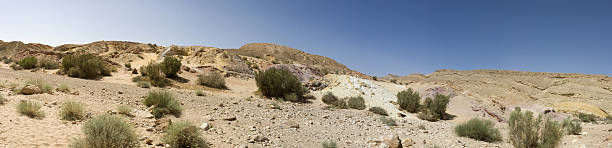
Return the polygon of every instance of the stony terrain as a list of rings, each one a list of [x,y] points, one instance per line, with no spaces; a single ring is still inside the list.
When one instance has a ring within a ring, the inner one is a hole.
[[[71,122],[60,120],[58,114],[61,103],[70,100],[80,101],[87,106],[88,117],[104,114],[114,114],[117,106],[124,104],[134,108],[133,117],[120,115],[135,127],[142,147],[165,147],[160,139],[164,134],[161,129],[170,122],[189,121],[202,126],[201,134],[212,147],[320,147],[322,142],[334,141],[341,147],[366,147],[379,146],[383,143],[401,142],[404,146],[423,147],[512,147],[507,138],[508,128],[505,122],[512,107],[518,106],[540,113],[549,108],[560,110],[553,115],[564,117],[573,112],[583,112],[596,113],[597,109],[607,115],[612,99],[610,89],[612,83],[610,77],[596,75],[539,73],[504,71],[460,71],[442,70],[429,75],[389,76],[377,81],[354,71],[343,74],[323,74],[317,72],[325,63],[297,60],[295,56],[284,57],[280,54],[272,54],[275,50],[281,53],[300,53],[298,57],[310,57],[314,56],[298,50],[278,45],[264,44],[245,45],[240,50],[265,50],[269,57],[261,58],[249,51],[245,53],[211,47],[191,46],[179,46],[163,47],[151,44],[111,41],[102,41],[81,45],[72,44],[40,49],[5,48],[18,42],[0,42],[0,53],[16,59],[29,55],[45,58],[56,57],[58,61],[63,55],[81,51],[102,55],[108,63],[116,68],[112,75],[98,80],[86,80],[55,74],[57,70],[11,70],[7,64],[0,64],[0,93],[8,98],[8,103],[0,106],[0,147],[67,147],[71,140],[83,136],[81,127],[85,121]],[[277,101],[258,95],[252,72],[271,67],[284,67],[299,75],[315,97],[307,103],[296,103]],[[452,96],[447,112],[455,117],[450,120],[431,122],[418,119],[415,114],[403,112],[397,109],[395,93],[410,87],[420,93],[423,98],[439,93]],[[123,63],[130,63],[134,69],[153,61],[159,61],[162,53],[182,57],[183,67],[179,75],[184,81],[175,81],[175,86],[164,88],[141,88],[129,79],[136,76]],[[494,120],[504,136],[503,142],[488,143],[457,136],[452,132],[455,125],[474,117],[479,117]],[[612,147],[612,124],[583,124],[583,134],[566,136],[562,140],[561,147]],[[167,116],[161,119],[153,119],[141,101],[149,91],[159,89],[171,91],[180,102],[184,112],[179,116]],[[396,121],[399,126],[387,126],[381,121],[380,116],[364,110],[327,108],[320,98],[326,92],[332,92],[340,97],[361,95],[365,98],[367,107],[384,107]],[[50,94],[23,95],[13,93],[14,89],[23,86],[25,81],[39,79],[55,87],[61,84],[67,85],[73,90],[69,93],[54,92]],[[225,74],[228,90],[222,90],[204,87],[196,84],[197,75],[216,70]],[[30,100],[44,104],[45,117],[41,119],[28,118],[17,113],[15,107],[20,100]],[[331,68],[351,70],[332,60]],[[197,96],[194,90],[204,90],[205,96]],[[281,60],[286,62],[276,64],[271,60]],[[390,79],[396,79],[397,83],[390,83]],[[582,106],[576,109],[578,102]],[[279,108],[275,108],[273,104],[278,104]]]

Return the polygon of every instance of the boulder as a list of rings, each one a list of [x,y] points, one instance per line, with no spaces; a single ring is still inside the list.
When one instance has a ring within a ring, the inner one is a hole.
[[[36,86],[32,85],[27,85],[21,89],[21,93],[25,95],[39,94],[42,93],[42,90]]]

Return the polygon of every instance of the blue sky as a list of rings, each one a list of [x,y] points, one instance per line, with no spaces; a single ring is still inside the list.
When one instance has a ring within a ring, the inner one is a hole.
[[[15,40],[56,45],[68,43],[87,43],[100,40],[121,40],[166,45],[196,45],[226,48],[237,48],[246,43],[261,42],[275,43],[303,50],[309,53],[330,57],[346,65],[350,68],[367,74],[380,76],[388,74],[404,75],[412,73],[430,73],[438,69],[470,70],[475,69],[496,69],[547,72],[580,73],[612,75],[612,1],[604,0],[582,1],[578,0],[522,1],[460,0],[377,1],[339,0],[334,1],[322,0],[294,1],[281,0],[207,1],[127,0],[89,1],[85,0],[35,1],[3,1],[0,7],[0,40],[9,41]]]

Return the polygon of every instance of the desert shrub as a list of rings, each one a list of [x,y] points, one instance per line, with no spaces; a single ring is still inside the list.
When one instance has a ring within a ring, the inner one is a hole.
[[[35,102],[29,101],[21,101],[17,106],[17,110],[20,114],[25,115],[31,118],[40,118],[44,117],[44,114],[41,110],[40,112],[41,105]]]
[[[170,77],[172,78],[177,77],[177,73],[180,71],[181,65],[182,65],[180,60],[174,57],[170,56],[166,57],[165,57],[163,62],[161,63],[163,66],[163,73],[164,73],[166,77]]]
[[[408,89],[397,93],[397,103],[399,104],[400,108],[412,113],[416,113],[417,112],[420,105],[420,97],[418,93],[419,92],[414,91],[410,88]]]
[[[3,62],[5,64],[9,64],[14,61],[11,60],[13,59],[8,58],[6,59],[4,59]]]
[[[135,76],[137,77],[133,77],[132,80],[131,78],[132,82],[145,81],[146,81],[146,77],[142,76]]]
[[[325,141],[327,142],[323,142],[322,145],[323,148],[337,148],[337,146],[336,142],[332,141]]]
[[[571,135],[579,135],[582,130],[581,123],[581,121],[579,120],[572,120],[568,117],[569,118],[564,119],[561,124],[561,127],[565,130],[566,134]]]
[[[477,140],[489,142],[494,142],[501,141],[502,139],[500,132],[497,128],[494,127],[493,121],[475,118],[464,123],[460,124],[455,127],[455,134],[458,136],[471,138]]]
[[[151,62],[146,66],[142,67],[141,68],[141,74],[144,78],[144,79],[148,81],[154,86],[159,87],[163,87],[171,85],[171,81],[167,79],[163,71],[164,67],[162,64],[158,64]]]
[[[388,116],[388,114],[385,109],[384,109],[380,107],[370,107],[369,110],[371,112],[379,115]]]
[[[580,113],[579,112],[578,117],[582,122],[594,122],[598,119],[597,118],[595,115],[591,114]]]
[[[222,89],[226,89],[227,88],[225,84],[225,79],[220,73],[216,72],[212,72],[204,75],[199,75],[197,80],[198,84],[209,87],[214,88]]]
[[[283,69],[270,68],[270,69],[260,72],[256,72],[256,83],[260,92],[265,96],[270,97],[284,97],[291,93],[295,93],[301,102],[302,100],[303,94],[305,91],[301,83],[297,77],[287,70]]]
[[[290,94],[286,94],[285,97],[282,98],[286,101],[297,102],[303,102],[302,98],[303,99],[304,99],[303,97],[301,98],[296,95],[298,94],[292,93],[288,93]]]
[[[203,96],[206,94],[201,90],[197,90],[196,93],[197,96]]]
[[[77,148],[133,148],[138,147],[138,141],[137,136],[134,131],[131,125],[124,121],[120,118],[115,116],[107,115],[101,115],[96,117],[86,122],[83,126],[84,138],[73,141],[70,147]]]
[[[36,79],[34,80],[29,80],[24,83],[27,85],[33,85],[37,87],[44,93],[52,93],[50,92],[54,89],[53,88],[52,86],[45,83],[45,82],[40,79]]]
[[[102,76],[110,76],[111,71],[100,58],[91,54],[78,54],[74,55],[68,55],[62,59],[62,71],[66,74],[71,77],[76,77],[86,79],[96,79]]]
[[[59,68],[59,64],[56,62],[52,60],[45,59],[41,59],[39,62],[39,67],[46,69],[57,69]]]
[[[450,101],[449,96],[442,95],[440,94],[436,94],[434,99],[432,100],[430,97],[426,98],[422,106],[421,107],[421,111],[417,117],[421,118],[422,119],[434,122],[445,118],[446,112],[446,108],[449,102]]]
[[[335,94],[334,96],[332,92],[328,92],[322,96],[322,102],[324,102],[326,104],[333,105],[338,101],[339,101],[338,97],[335,96]]]
[[[5,104],[6,101],[7,103],[7,100],[5,96],[1,94],[0,95],[0,105]]]
[[[35,58],[37,57],[29,56],[21,60],[16,63],[22,67],[22,68],[27,69],[31,69],[36,68],[38,60]]]
[[[132,115],[129,113],[133,110],[132,109],[130,106],[126,105],[119,105],[117,108],[117,112],[120,114],[129,115],[127,116]]]
[[[397,79],[391,79],[390,82],[395,83],[397,83]]]
[[[441,119],[435,117],[433,113],[432,113],[428,110],[424,110],[420,112],[419,113],[417,116],[419,119],[426,120],[431,122],[435,122]]]
[[[356,96],[358,97],[351,97],[347,98],[348,102],[347,103],[350,108],[355,109],[362,110],[366,108],[364,98],[360,96]]]
[[[74,121],[75,120],[80,120],[84,117],[84,113],[85,113],[83,105],[79,102],[72,101],[68,101],[63,103],[61,109],[60,113],[60,117],[64,120]]]
[[[549,119],[543,120],[541,115],[534,119],[533,113],[529,111],[521,112],[521,109],[517,107],[511,114],[508,122],[509,126],[509,132],[510,140],[514,147],[521,148],[552,148],[557,146],[561,138],[562,134],[561,128],[559,127],[558,123],[550,120]]]
[[[55,90],[59,92],[66,93],[70,92],[70,87],[64,84],[62,84],[58,86]]]
[[[163,117],[166,114],[177,114],[181,112],[180,104],[176,101],[171,93],[166,91],[152,91],[148,93],[143,102],[147,107],[149,107],[155,105],[155,107],[153,111],[153,115],[157,118]]]
[[[138,81],[136,82],[138,87],[143,88],[150,88],[151,86],[151,84],[149,82],[145,81]]]
[[[390,126],[397,126],[397,123],[392,118],[383,116],[381,117],[380,118],[380,119],[385,125]]]
[[[206,144],[205,140],[201,137],[199,132],[199,128],[195,126],[191,123],[186,121],[181,121],[183,122],[179,122],[171,124],[166,131],[167,134],[163,137],[164,144],[165,143],[169,144],[173,148],[200,148],[209,147]]]

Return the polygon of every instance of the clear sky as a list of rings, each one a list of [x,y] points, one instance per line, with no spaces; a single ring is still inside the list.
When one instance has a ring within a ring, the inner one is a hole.
[[[532,1],[510,0],[506,1],[490,0],[421,0],[381,1],[367,0],[243,0],[187,1],[155,0],[116,0],[94,1],[85,0],[63,1],[2,0],[0,7],[0,40],[32,42],[49,44],[54,46],[67,43],[87,43],[100,40],[121,40],[166,45],[196,45],[226,48],[238,48],[245,43],[262,42],[275,43],[303,50],[309,53],[330,57],[346,65],[350,68],[367,74],[380,76],[388,74],[404,75],[412,73],[430,73],[438,69],[470,70],[475,69],[496,69],[547,72],[580,73],[612,75],[612,0],[544,0]]]

